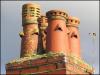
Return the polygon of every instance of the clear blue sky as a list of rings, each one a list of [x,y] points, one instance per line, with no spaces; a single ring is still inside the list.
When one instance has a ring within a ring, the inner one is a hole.
[[[29,2],[37,3],[41,5],[41,13],[44,14],[48,11],[52,9],[62,9],[68,11],[69,15],[75,16],[79,17],[81,22],[80,23],[79,29],[81,38],[81,53],[84,60],[95,68],[95,73],[98,74],[99,72],[99,2],[97,1],[1,1],[1,70],[2,74],[5,74],[5,64],[11,60],[18,58],[19,58],[20,54],[20,46],[21,40],[18,34],[19,34],[20,31],[22,31],[22,22],[21,13],[22,5]],[[93,45],[92,41],[89,35],[87,34],[90,32],[96,32],[97,35],[95,40],[95,44]]]

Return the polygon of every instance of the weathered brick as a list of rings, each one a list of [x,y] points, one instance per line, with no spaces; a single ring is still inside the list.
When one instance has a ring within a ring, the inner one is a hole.
[[[25,61],[24,62],[20,64],[14,63],[16,64],[11,64],[10,66],[10,64],[6,66],[7,68],[6,67],[7,73],[8,74],[16,74],[17,75],[22,74],[26,74],[35,73],[41,75],[48,75],[48,74],[50,75],[55,74],[53,75],[62,74],[60,75],[65,74],[69,75],[84,74],[89,74],[89,72],[85,72],[83,68],[82,70],[82,67],[86,68],[87,66],[84,64],[74,64],[76,63],[72,61],[74,60],[71,60],[66,62],[68,63],[64,62],[64,58],[61,56],[62,57],[57,56],[59,57],[55,56],[57,57],[42,58],[35,59],[31,60],[33,59]],[[57,69],[61,69],[62,68],[67,68],[63,70],[55,70]]]
[[[57,69],[61,68],[65,68],[66,67],[64,62],[58,62],[60,63],[56,63]]]
[[[59,55],[58,57],[48,58],[48,63],[58,62],[59,61],[63,61],[63,57],[62,56],[60,57]]]
[[[6,74],[9,75],[11,74],[18,75],[20,74],[20,71],[18,70],[9,70],[11,71],[6,71]]]
[[[49,65],[45,65],[39,66],[39,71],[38,69],[39,72],[49,70],[55,70],[56,69],[56,65],[54,64],[47,64]]]
[[[27,68],[29,69],[25,69],[21,70],[21,74],[29,74],[27,73],[31,74],[29,73],[34,73],[38,71],[37,68]]]
[[[68,70],[72,70],[73,72],[73,65],[67,64],[66,67]]]
[[[31,60],[31,62],[32,66],[41,65],[46,63],[47,61],[47,59],[45,58],[40,58],[42,59]]]
[[[71,74],[70,71],[66,70],[66,74]]]
[[[52,72],[48,73],[49,74],[53,75],[54,74],[58,74],[65,75],[66,73],[66,69],[61,69],[63,70],[56,70]]]
[[[30,61],[25,61],[21,64],[22,68],[30,67],[31,65]]]

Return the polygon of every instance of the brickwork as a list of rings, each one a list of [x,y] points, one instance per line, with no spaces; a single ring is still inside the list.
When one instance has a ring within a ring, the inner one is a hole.
[[[54,56],[50,56],[39,58],[34,59],[34,57],[31,59],[21,62],[16,62],[11,64],[7,64],[6,68],[7,70],[7,74],[91,74],[93,71],[93,69],[89,68],[88,65],[84,64],[86,63],[82,63],[80,64],[81,63],[76,64],[74,59],[74,61],[73,62],[74,57],[73,60],[71,57],[69,61],[69,58],[67,58],[67,62],[65,62],[65,59],[63,55],[56,55],[58,56],[52,55]],[[79,60],[81,61],[80,58]],[[77,60],[76,61],[77,63]]]
[[[64,59],[63,57],[65,56],[52,56],[48,57],[45,57],[34,59],[34,56],[33,59],[28,60],[21,62],[17,62],[16,64],[16,62],[11,64],[7,64],[6,68],[7,70],[7,74],[14,74],[12,73],[19,74],[32,74],[30,73],[38,74],[39,72],[39,74],[51,72],[56,70],[57,68],[57,70],[63,68],[65,68],[65,64]],[[62,70],[61,72],[63,72]]]
[[[39,31],[38,26],[38,19],[40,16],[40,6],[37,4],[27,3],[29,4],[24,4],[22,8],[22,19],[23,33],[24,35],[20,38],[22,39],[21,44],[21,52],[20,57],[28,57],[32,56],[32,55],[37,53],[38,39],[38,35]]]
[[[66,71],[70,71],[70,74],[93,74],[94,70],[93,67],[92,67],[88,64],[86,63],[81,59],[74,56],[67,56],[66,70]]]

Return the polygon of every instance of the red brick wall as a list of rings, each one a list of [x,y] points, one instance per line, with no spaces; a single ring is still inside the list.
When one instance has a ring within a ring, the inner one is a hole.
[[[19,63],[15,64],[17,63],[11,65],[7,65],[6,71],[7,69],[6,73],[9,74],[15,74],[13,73],[18,74],[27,74],[30,73],[28,74],[33,73],[39,74],[37,73],[41,74],[44,73],[42,74],[46,73],[50,73],[48,72],[53,73],[51,72],[56,73],[57,73],[57,69],[65,68],[65,64],[64,59],[62,56],[58,56],[56,57],[44,58],[40,58],[32,60],[24,61],[23,63],[17,64]],[[61,70],[61,72],[59,69],[59,73],[63,73],[64,72],[65,74],[65,71]]]
[[[64,61],[64,57],[62,56],[54,56],[56,57],[43,58],[33,59],[25,61],[19,64],[17,63],[18,64],[15,63],[14,65],[14,63],[10,65],[8,64],[7,63],[6,70],[6,74],[18,74],[16,75],[23,74],[91,74],[92,73],[90,70],[90,73],[85,71],[83,68],[87,69],[86,68],[86,66],[80,66],[80,64],[74,64],[76,63],[72,60],[66,62]]]

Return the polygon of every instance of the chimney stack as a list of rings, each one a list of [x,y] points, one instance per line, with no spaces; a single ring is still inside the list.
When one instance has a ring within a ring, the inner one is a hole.
[[[67,17],[68,19],[68,14],[62,11],[58,10],[50,10],[52,11],[48,11],[46,14],[46,15],[48,19],[47,35],[46,41],[47,39],[47,46],[46,44],[48,52],[51,52],[49,51],[56,53],[64,53],[66,55],[67,54],[67,50],[69,50],[68,37],[67,33],[68,31],[67,27],[66,26],[67,19],[66,21]]]
[[[69,45],[70,43],[69,47],[70,45],[71,55],[77,56],[75,57],[81,58],[80,53],[80,37],[78,29],[78,25],[80,24],[80,20],[76,17],[69,16],[68,18],[68,22],[67,26],[70,32],[69,35],[69,42],[70,40]]]
[[[38,19],[40,16],[40,6],[36,4],[28,3],[29,4],[24,4],[22,8],[22,23],[23,29],[23,33],[22,37],[20,33],[20,35],[22,39],[21,46],[21,53],[20,57],[27,57],[32,56],[32,55],[37,53],[38,38],[38,31],[39,33],[38,25]]]
[[[39,53],[45,53],[46,51],[46,37],[47,31],[46,30],[48,26],[48,21],[47,17],[42,15],[39,19],[39,42],[38,47]]]

